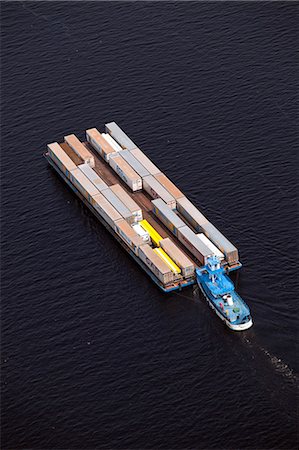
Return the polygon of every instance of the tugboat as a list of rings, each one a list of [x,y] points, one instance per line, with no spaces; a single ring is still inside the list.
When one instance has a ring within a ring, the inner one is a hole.
[[[220,260],[217,256],[212,256],[207,259],[207,263],[205,266],[196,269],[196,276],[198,285],[210,306],[229,328],[235,331],[242,331],[250,328],[253,324],[249,308],[241,297],[237,294],[233,283],[225,273],[225,270],[221,267]]]

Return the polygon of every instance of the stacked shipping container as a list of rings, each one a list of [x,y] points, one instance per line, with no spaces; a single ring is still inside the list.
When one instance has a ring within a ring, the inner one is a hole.
[[[86,148],[84,144],[82,144],[78,138],[73,134],[64,137],[65,141],[74,152],[87,164],[91,167],[95,167],[94,157],[90,151]]]
[[[91,128],[93,129],[86,130],[86,136],[87,140],[98,153],[107,161],[109,161],[110,155],[116,152],[115,151],[111,146],[104,138],[101,134],[96,128]]]
[[[160,241],[160,244],[163,249],[176,264],[181,268],[182,274],[185,277],[191,277],[194,275],[194,271],[195,269],[194,265],[186,255],[168,238],[165,238]]]
[[[122,157],[119,153],[115,153],[109,157],[109,164],[112,168],[129,187],[133,191],[142,190],[142,179],[131,167]]]

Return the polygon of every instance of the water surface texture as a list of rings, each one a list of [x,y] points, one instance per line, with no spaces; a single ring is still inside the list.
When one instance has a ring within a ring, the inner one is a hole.
[[[296,286],[296,140],[296,30],[298,3],[256,3],[44,2],[2,2],[2,275],[2,449],[205,449],[297,449],[296,410],[296,318],[298,304]],[[47,143],[63,140],[64,135],[75,132],[83,140],[84,130],[114,120],[239,249],[244,268],[234,277],[239,292],[250,305],[255,327],[241,334],[230,332],[210,310],[195,287],[166,297],[152,282],[50,168],[42,155]]]

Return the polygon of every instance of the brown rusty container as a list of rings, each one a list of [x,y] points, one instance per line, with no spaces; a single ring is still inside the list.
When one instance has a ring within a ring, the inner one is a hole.
[[[174,280],[174,274],[167,265],[153,250],[148,244],[144,244],[143,246],[139,248],[139,257],[150,269],[163,284],[168,284]]]
[[[78,156],[87,164],[91,167],[95,167],[94,157],[92,154],[78,138],[73,134],[66,136],[64,138],[65,141]]]
[[[115,223],[115,230],[117,233],[122,239],[134,252],[138,257],[138,249],[145,244],[143,240],[129,224],[124,220],[120,220]]]
[[[160,241],[160,245],[162,248],[176,264],[180,267],[182,271],[182,275],[185,277],[190,277],[194,275],[194,271],[195,269],[194,265],[188,257],[184,254],[182,250],[177,247],[173,241],[172,242],[170,238],[165,238]]]
[[[86,130],[86,136],[87,140],[98,153],[107,161],[109,161],[109,158],[111,154],[115,153],[115,151],[113,148],[101,134],[96,128],[94,128]]]

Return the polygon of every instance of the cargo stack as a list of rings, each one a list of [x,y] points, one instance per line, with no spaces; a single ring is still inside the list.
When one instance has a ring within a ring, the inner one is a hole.
[[[140,221],[140,224],[144,230],[148,232],[152,241],[155,246],[159,246],[160,245],[160,241],[163,239],[160,235],[150,224],[147,220],[144,220]]]
[[[133,191],[142,190],[142,179],[121,156],[117,152],[112,155],[110,155],[109,164],[111,167],[129,187]]]
[[[131,150],[137,147],[134,143],[124,132],[115,122],[111,122],[106,124],[105,125],[106,132],[110,134],[120,145],[123,149]]]
[[[93,129],[86,130],[86,138],[87,140],[96,151],[108,162],[111,154],[115,153],[115,151],[113,147],[107,142],[101,134],[96,128],[91,128]]]
[[[147,245],[143,240],[129,224],[124,220],[120,220],[116,222],[115,223],[115,229],[116,233],[120,236],[122,240],[128,244],[131,249],[136,255],[137,257],[139,254],[139,250],[142,246]]]
[[[84,174],[97,188],[100,192],[106,189],[108,189],[108,186],[100,177],[89,165],[85,164],[82,164],[77,167],[84,173]]]
[[[130,224],[137,222],[137,218],[135,214],[134,216],[132,213],[126,206],[113,191],[109,188],[107,189],[106,189],[101,192],[103,196],[104,196],[126,221]]]
[[[185,226],[185,224],[182,220],[174,211],[170,209],[164,201],[160,198],[157,199],[153,200],[152,199],[153,211],[155,214],[166,227],[176,236],[178,236],[178,229]]]
[[[57,142],[53,142],[55,143],[48,144],[47,147],[49,154],[51,158],[58,166],[63,173],[69,178],[70,174],[71,171],[76,169],[77,167],[75,164],[69,157]]]
[[[137,221],[139,221],[143,219],[142,209],[140,207],[130,196],[122,187],[121,185],[117,184],[110,186],[110,188],[119,199],[124,203],[127,208],[131,211],[132,215],[136,217]]]
[[[184,197],[184,194],[172,183],[170,179],[168,179],[163,173],[159,173],[154,175],[155,179],[162,185],[164,189],[166,189],[173,198],[177,201],[179,199]]]
[[[94,156],[92,154],[78,138],[73,134],[70,135],[64,137],[65,141],[74,152],[82,159],[84,163],[88,164],[91,168],[95,166]]]
[[[176,202],[174,198],[159,182],[154,176],[150,175],[147,176],[142,179],[143,183],[143,188],[152,198],[157,199],[162,199],[169,208],[174,209],[176,208]]]
[[[206,222],[203,227],[203,230],[206,236],[224,253],[226,261],[231,265],[233,265],[239,261],[239,256],[237,248],[224,236],[222,234],[216,227],[209,222]]]
[[[203,228],[202,228],[204,224],[208,222],[208,220],[192,203],[188,198],[184,197],[177,199],[177,210],[188,222],[197,232],[202,232]]]
[[[178,238],[196,259],[203,265],[207,264],[207,259],[213,255],[213,253],[196,235],[186,224],[185,226],[178,228]]]
[[[139,247],[139,257],[161,282],[166,285],[174,281],[174,274],[167,265],[154,251],[148,244],[144,244],[143,246]]]
[[[135,232],[142,238],[143,242],[148,243],[150,244],[151,240],[149,233],[146,231],[145,230],[139,223],[136,223],[132,225],[132,226]]]
[[[143,165],[143,166],[149,173],[151,175],[155,175],[161,173],[161,172],[152,162],[139,148],[134,148],[134,149],[129,152]]]
[[[157,248],[153,249],[156,254],[162,259],[173,273],[174,279],[182,278],[181,277],[181,270],[169,256],[160,246],[159,248]]]
[[[221,260],[225,259],[224,258],[224,254],[210,241],[204,233],[200,233],[196,235],[213,253],[216,256]]]
[[[101,193],[99,193],[94,196],[93,197],[93,205],[95,209],[100,215],[104,220],[106,222],[110,225],[111,228],[115,229],[115,225],[120,221],[124,220],[118,212],[110,203]]]
[[[150,175],[150,174],[146,168],[138,161],[130,151],[126,150],[122,150],[120,153],[120,154],[126,161],[136,172],[142,178],[146,177],[146,176]]]
[[[160,241],[160,244],[163,249],[169,256],[181,269],[182,274],[185,278],[192,277],[194,276],[194,272],[195,268],[193,263],[191,261],[182,251],[182,250],[177,247],[174,242],[172,242],[170,238],[165,238]]]
[[[116,152],[118,152],[122,151],[122,147],[120,147],[116,141],[108,134],[106,133],[102,133],[103,138],[107,141]]]
[[[70,180],[81,194],[87,199],[89,203],[93,205],[93,197],[98,194],[99,194],[99,191],[95,186],[83,173],[78,167],[70,172],[69,180],[70,178]]]

